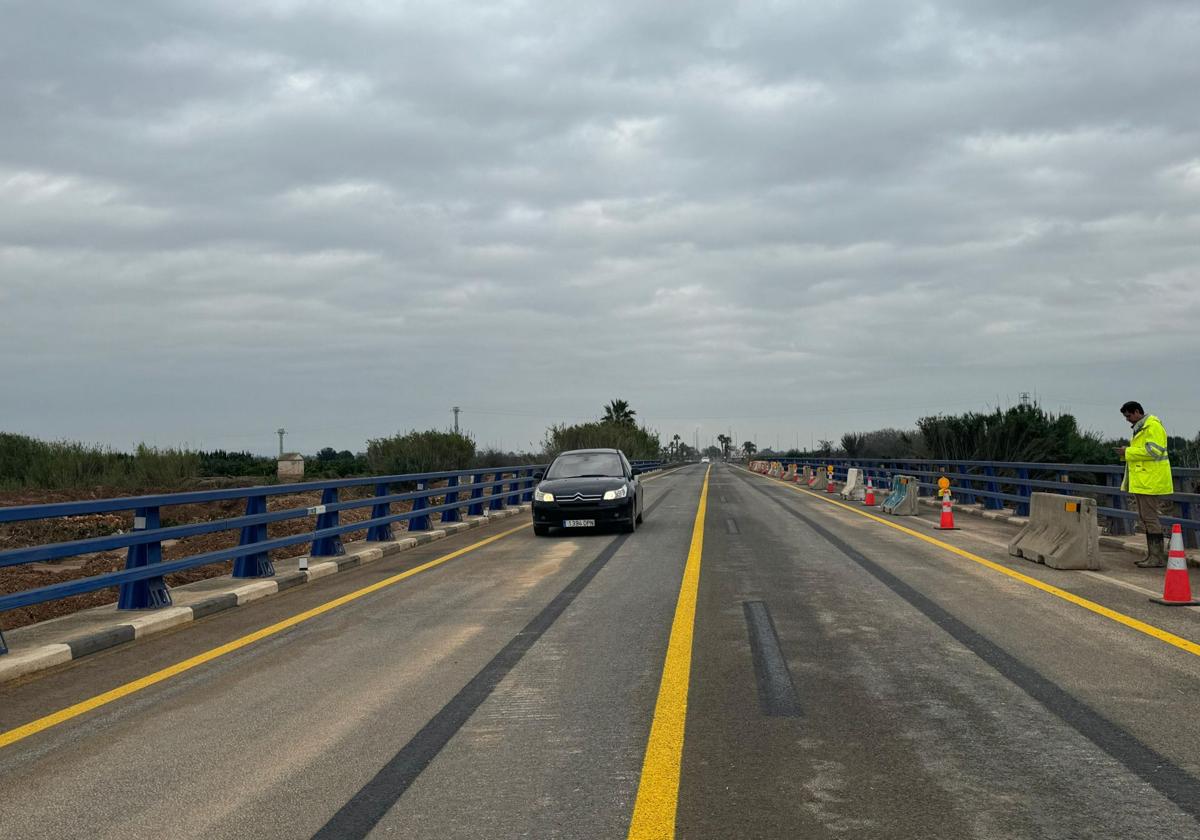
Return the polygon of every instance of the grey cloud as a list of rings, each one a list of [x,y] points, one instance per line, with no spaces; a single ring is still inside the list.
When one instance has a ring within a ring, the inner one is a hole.
[[[737,420],[769,439],[908,422],[920,413],[974,406],[1025,390],[1072,399],[1085,424],[1120,433],[1108,404],[1147,392],[1180,432],[1200,427],[1200,402],[1182,389],[1198,348],[1200,120],[1189,98],[1200,82],[1194,51],[1200,16],[1189,3],[856,3],[829,4],[515,4],[225,3],[30,4],[9,8],[0,41],[0,106],[10,118],[0,145],[0,349],[10,361],[8,428],[127,444],[139,439],[269,449],[278,423],[297,427],[297,447],[360,447],[366,437],[409,425],[445,424],[455,403],[483,442],[525,446],[550,422],[592,416],[607,399],[623,396],[667,434]]]

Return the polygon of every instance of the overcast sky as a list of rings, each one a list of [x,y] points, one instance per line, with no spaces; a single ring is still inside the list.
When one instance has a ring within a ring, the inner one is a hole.
[[[955,2],[384,2],[0,2],[0,430],[126,446],[139,442],[272,452],[285,425],[289,449],[364,448],[367,438],[451,424],[453,404],[480,445],[536,448],[549,424],[595,418],[609,399],[623,398],[660,433],[706,444],[719,432],[781,446],[886,426],[910,427],[918,416],[1012,404],[1024,390],[1107,435],[1127,430],[1116,407],[1137,398],[1179,435],[1200,431],[1200,5],[1190,2],[959,0]]]

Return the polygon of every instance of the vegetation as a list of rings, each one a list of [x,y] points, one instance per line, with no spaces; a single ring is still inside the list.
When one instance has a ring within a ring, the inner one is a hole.
[[[467,435],[448,431],[411,431],[405,434],[386,438],[373,439],[368,442],[366,461],[370,473],[381,475],[391,475],[466,469],[472,466],[476,456],[474,440]]]
[[[255,455],[245,451],[233,452],[222,450],[215,450],[208,452],[199,452],[201,466],[199,475],[206,477],[246,476],[266,479],[276,475],[277,463],[275,458]]]
[[[562,451],[590,448],[619,448],[630,460],[650,460],[659,458],[663,454],[658,432],[636,425],[634,418],[636,414],[625,400],[615,399],[606,406],[602,418],[597,421],[571,425],[561,424],[552,426],[547,430],[544,442],[544,456],[548,461]],[[677,435],[673,442],[679,452],[680,446]]]
[[[177,486],[200,475],[201,461],[198,453],[172,449],[159,449],[141,445],[131,454],[75,442],[46,442],[18,434],[0,433],[0,486],[7,488],[66,489],[87,486],[106,486],[124,489]]]
[[[717,438],[720,445],[720,455],[725,458],[728,459],[732,446],[733,441],[731,437],[724,434],[718,434]]]
[[[1012,461],[1038,463],[1116,464],[1113,448],[1127,442],[1119,439],[1105,440],[1097,433],[1081,430],[1074,415],[1049,413],[1035,403],[987,412],[970,412],[959,415],[936,415],[919,418],[916,429],[908,431],[891,428],[862,433],[854,432],[843,434],[838,448],[830,441],[822,441],[815,452],[789,451],[784,457],[819,457],[833,455],[855,458]],[[1193,440],[1178,436],[1169,438],[1171,465],[1179,467],[1200,467],[1200,434]]]
[[[547,430],[544,445],[545,458],[550,459],[563,451],[588,448],[619,448],[630,460],[658,458],[660,451],[659,439],[656,433],[642,427],[607,421],[597,421],[573,425],[554,425]]]
[[[605,408],[604,416],[602,422],[615,424],[625,426],[634,426],[636,412],[631,409],[626,401],[618,399],[614,399]]]

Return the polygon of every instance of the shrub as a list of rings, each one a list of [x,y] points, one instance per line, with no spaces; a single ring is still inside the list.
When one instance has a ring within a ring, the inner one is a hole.
[[[615,448],[623,451],[630,460],[654,460],[660,455],[661,445],[657,432],[627,423],[607,421],[599,421],[572,425],[555,425],[547,430],[544,446],[544,458],[548,461],[562,451],[591,448]]]
[[[476,453],[473,439],[466,435],[433,430],[423,431],[411,431],[405,434],[369,440],[366,454],[366,464],[372,473],[382,475],[393,475],[467,469],[471,466]]]
[[[0,432],[0,484],[14,488],[67,489],[101,486],[124,488],[160,487],[165,488],[177,487],[199,476],[201,464],[199,453],[174,449],[161,449],[140,445],[133,454],[117,452],[108,448],[67,441],[47,442],[21,435]]]

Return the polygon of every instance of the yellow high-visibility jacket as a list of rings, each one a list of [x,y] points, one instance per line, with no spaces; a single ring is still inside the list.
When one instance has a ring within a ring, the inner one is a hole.
[[[1122,489],[1134,494],[1157,495],[1171,495],[1174,491],[1167,447],[1167,437],[1164,427],[1155,415],[1147,415],[1142,420],[1129,445],[1125,450],[1126,471]]]

